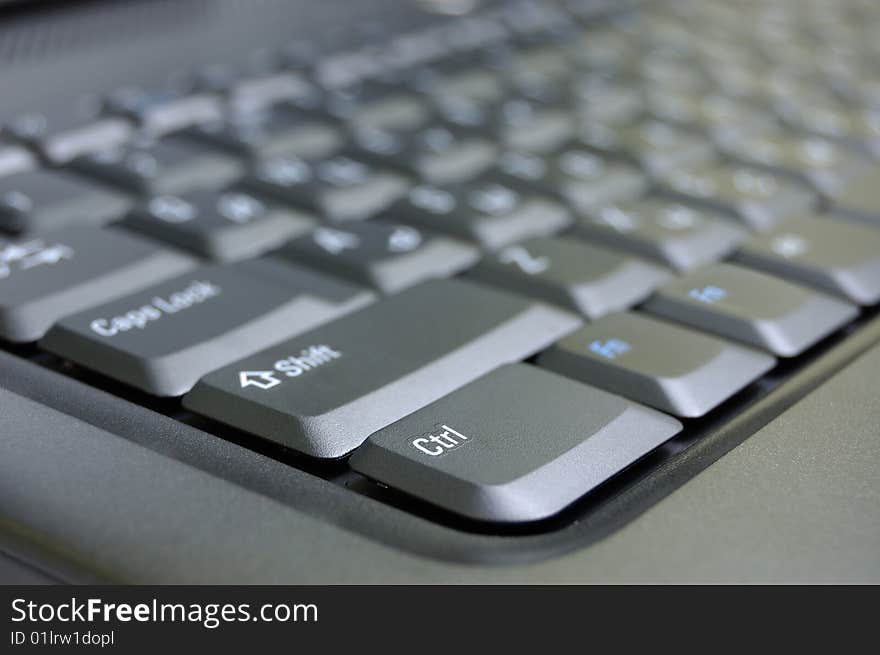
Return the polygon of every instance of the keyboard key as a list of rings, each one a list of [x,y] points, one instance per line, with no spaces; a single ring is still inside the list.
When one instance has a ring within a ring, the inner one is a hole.
[[[244,166],[234,158],[180,138],[166,138],[155,142],[105,150],[76,160],[72,164],[77,170],[141,195],[177,194],[200,189],[220,189],[242,177]]]
[[[866,148],[876,155],[880,155],[880,111],[868,109],[862,110],[834,104],[799,103],[782,102],[779,110],[784,121],[795,129]]]
[[[669,279],[670,275],[665,269],[628,256],[565,239],[538,238],[504,248],[496,254],[486,257],[470,274],[475,279],[559,305],[582,314],[592,320],[609,313],[625,309],[645,299],[655,288]]]
[[[311,234],[291,241],[280,253],[296,262],[300,262],[375,289],[386,294],[394,293],[428,279],[438,277],[449,277],[474,264],[479,257],[479,251],[474,247],[453,239],[427,234],[412,227],[376,221],[366,221],[341,228],[321,227]]]
[[[11,122],[9,128],[11,133],[17,138],[37,150],[45,159],[54,164],[65,164],[82,155],[118,145],[129,139],[133,131],[133,127],[129,121],[119,117],[99,117],[94,109],[87,106],[81,110],[65,111],[60,109],[54,112],[52,117],[40,113],[28,114],[18,117]]]
[[[302,112],[291,107],[281,106],[267,110],[233,115],[224,121],[201,124],[193,127],[187,134],[240,156],[253,160],[262,160],[285,155],[316,158],[328,156],[340,148],[342,144],[342,132],[327,121],[316,117],[313,113]]]
[[[208,66],[198,74],[195,86],[202,92],[224,96],[229,112],[233,114],[245,114],[262,112],[274,107],[289,105],[311,109],[319,108],[323,98],[322,91],[298,72],[276,69],[278,63],[273,53],[258,50],[253,57],[247,57],[236,65],[216,64]]]
[[[787,216],[808,212],[816,205],[818,199],[814,192],[802,184],[779,175],[751,167],[723,165],[712,168],[700,166],[681,168],[664,175],[662,179],[665,192],[674,197],[735,216],[748,226],[759,231],[771,229]]]
[[[56,320],[182,273],[196,266],[195,260],[116,230],[79,226],[52,231],[38,238],[0,244],[0,337],[13,342],[31,342],[41,338]]]
[[[499,181],[513,188],[527,187],[536,192],[555,196],[565,200],[577,212],[584,212],[596,207],[635,198],[644,194],[648,188],[648,179],[631,165],[609,161],[582,148],[572,148],[550,157],[544,158],[516,151],[509,151],[502,154],[499,160],[497,175]]]
[[[875,166],[868,157],[833,141],[816,137],[791,135],[780,132],[749,136],[742,135],[722,140],[722,150],[730,157],[742,163],[790,175],[812,186],[825,195],[834,196],[852,180],[872,172]]]
[[[407,197],[392,207],[388,214],[396,220],[416,225],[430,231],[440,232],[470,241],[490,251],[530,237],[551,235],[567,227],[572,221],[571,213],[562,205],[537,195],[519,193],[509,186],[489,181],[481,180],[473,183],[443,188],[423,184],[412,189]]]
[[[743,244],[735,258],[746,266],[759,269],[843,296],[860,305],[872,305],[880,301],[880,231],[845,220],[836,220],[826,216],[797,216],[785,222],[769,233],[755,237]]]
[[[6,144],[0,140],[0,178],[17,173],[33,169],[36,164],[36,159],[29,151],[22,147]]]
[[[593,242],[660,261],[680,271],[690,270],[725,257],[745,238],[746,231],[714,212],[685,205],[658,197],[649,198],[616,204],[589,211],[576,222],[575,233]]]
[[[289,239],[305,233],[315,226],[315,219],[299,212],[267,203],[243,191],[233,189],[225,191],[197,191],[179,196],[166,195],[156,196],[139,204],[124,222],[125,226],[178,247],[190,250],[212,260],[226,262],[253,257],[279,247]]]
[[[434,184],[447,184],[465,181],[477,176],[495,163],[498,148],[487,140],[441,126],[433,126],[422,130],[406,133],[369,129],[355,130],[353,137],[353,155],[355,159],[361,158],[376,162],[380,166],[399,168],[406,174],[414,175],[427,182]]]
[[[714,140],[720,140],[730,136],[759,134],[777,127],[776,119],[772,112],[763,110],[752,103],[721,95],[697,93],[691,94],[662,88],[649,94],[646,100],[648,111],[651,115],[659,119],[696,128]]]
[[[534,47],[515,52],[503,71],[514,87],[527,89],[548,84],[563,83],[568,82],[574,70],[565,52],[553,45],[552,46]]]
[[[566,108],[557,106],[543,108],[522,100],[511,100],[502,107],[503,115],[502,130],[499,136],[503,145],[509,149],[538,153],[548,153],[559,149],[574,138],[576,131],[576,121],[572,113]]]
[[[40,342],[41,347],[88,368],[157,396],[178,396],[184,394],[205,373],[365,305],[372,300],[372,293],[294,266],[270,260],[250,260],[236,264],[201,268],[127,296],[68,317],[57,323]]]
[[[231,82],[225,89],[228,104],[234,113],[248,113],[262,111],[286,102],[297,104],[318,103],[320,93],[316,87],[308,82],[300,75],[287,71],[277,71],[251,76],[245,76]]]
[[[506,93],[504,83],[498,75],[487,70],[479,69],[469,69],[447,75],[435,76],[424,71],[420,72],[415,83],[416,87],[442,101],[454,101],[471,102],[485,105],[501,101]]]
[[[458,100],[449,100],[439,105],[440,114],[448,123],[499,142],[506,148],[538,153],[551,152],[563,146],[574,137],[576,130],[574,116],[566,109],[550,106],[521,97],[514,97],[489,105]]]
[[[612,395],[530,366],[520,364],[503,367],[376,433],[351,457],[352,467],[370,478],[453,512],[481,521],[510,523],[535,521],[554,515],[677,434],[683,428],[676,420]]]
[[[400,90],[381,82],[359,84],[346,89],[335,90],[327,94],[325,101],[327,111],[336,118],[347,121],[355,128],[387,130],[391,131],[404,130],[414,130],[425,126],[431,115],[427,103],[415,94]]]
[[[760,377],[775,365],[775,358],[758,351],[638,313],[621,313],[608,316],[586,326],[563,339],[539,357],[539,364],[565,375],[681,417],[701,417]]]
[[[99,225],[113,221],[124,215],[131,206],[131,201],[123,195],[81,177],[62,172],[42,170],[31,170],[0,178],[0,228],[11,232],[22,233],[42,232],[70,225],[82,224]]]
[[[712,143],[707,139],[692,131],[656,120],[644,120],[637,123],[614,127],[595,122],[585,122],[578,134],[579,143],[602,154],[609,156],[621,156],[631,161],[650,174],[657,175],[681,166],[708,163],[717,157]]]
[[[853,180],[839,190],[835,198],[831,200],[832,209],[835,213],[847,216],[863,222],[876,228],[880,228],[880,174],[867,175]]]
[[[588,29],[565,46],[565,50],[575,64],[585,70],[621,70],[630,68],[638,50],[631,35],[628,35],[617,29]],[[574,12],[579,10],[578,4],[586,6],[598,7],[605,3],[575,3]]]
[[[582,116],[588,119],[614,124],[624,124],[636,119],[644,110],[643,92],[634,84],[596,74],[591,74],[575,80],[571,87],[572,98]]]
[[[159,136],[183,129],[201,123],[216,121],[222,118],[223,108],[220,98],[211,93],[186,94],[173,89],[149,91],[134,87],[128,87],[112,92],[104,105],[108,113],[122,115],[138,123],[142,132],[151,136]]]
[[[768,275],[729,264],[715,264],[673,280],[659,290],[645,305],[647,310],[701,329],[757,346],[781,357],[798,355],[856,317],[859,309],[849,303]]]
[[[362,161],[340,155],[327,160],[312,162],[293,156],[270,159],[257,165],[247,179],[246,184],[256,193],[274,197],[280,201],[304,207],[313,211],[330,221],[346,221],[366,219],[384,211],[405,194],[409,185],[406,179],[400,175],[376,168]]]
[[[523,360],[577,327],[580,321],[571,314],[515,296],[455,280],[436,280],[421,284],[338,321],[244,359],[204,377],[183,400],[188,409],[316,457],[337,459],[353,450],[371,434],[505,363]]]

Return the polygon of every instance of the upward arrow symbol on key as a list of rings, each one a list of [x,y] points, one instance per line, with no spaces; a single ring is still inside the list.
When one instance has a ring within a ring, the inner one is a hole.
[[[239,373],[241,389],[249,386],[253,386],[263,390],[267,390],[281,384],[281,380],[275,377],[274,371],[243,371]]]

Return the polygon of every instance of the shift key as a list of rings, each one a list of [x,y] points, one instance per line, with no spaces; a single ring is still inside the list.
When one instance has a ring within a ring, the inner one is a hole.
[[[373,300],[373,294],[361,288],[294,266],[263,258],[222,266],[207,266],[106,304],[100,305],[66,318],[57,323],[40,342],[41,347],[99,373],[157,396],[169,397],[183,395],[204,374],[360,307]]]
[[[353,314],[205,376],[183,400],[185,408],[318,458],[339,458],[356,448],[371,434],[504,364],[525,359],[579,326],[579,318],[560,309],[458,280],[436,280],[425,282]]]

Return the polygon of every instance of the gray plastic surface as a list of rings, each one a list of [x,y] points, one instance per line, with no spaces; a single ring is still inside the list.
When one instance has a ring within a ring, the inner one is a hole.
[[[126,438],[115,437],[4,391],[3,406],[21,411],[3,414],[4,456],[0,460],[2,534],[27,535],[29,548],[17,545],[19,557],[82,570],[86,579],[151,582],[377,583],[417,582],[880,582],[880,499],[875,482],[880,474],[880,456],[876,447],[880,406],[875,387],[880,348],[875,348],[737,448],[623,528],[587,548],[538,563],[502,566],[452,564],[415,555],[354,533],[345,527],[353,518],[339,501],[343,490],[324,483],[324,509],[336,507],[336,520],[318,519],[321,507],[290,506],[307,501],[309,477],[291,470],[274,494],[288,497],[286,503],[254,490],[285,467],[220,440],[213,447],[221,463],[211,475],[192,466],[207,443],[191,429],[170,430],[162,420],[148,436],[137,432],[143,417],[137,410],[118,431],[135,431]],[[360,497],[348,509],[379,520],[380,516]],[[424,537],[442,540],[444,531],[417,519]],[[418,534],[401,522],[399,536],[415,546]],[[140,440],[192,464],[172,460],[128,439]],[[238,478],[243,487],[220,479],[220,475]],[[96,398],[93,420],[98,420],[102,402]],[[453,538],[448,547],[456,550],[461,543]]]

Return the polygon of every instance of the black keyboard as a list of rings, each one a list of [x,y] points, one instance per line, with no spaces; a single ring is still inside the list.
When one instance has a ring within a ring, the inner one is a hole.
[[[0,130],[0,337],[5,351],[259,452],[397,508],[470,531],[547,531],[581,520],[596,503],[664,470],[732,422],[876,316],[880,294],[880,10],[873,0],[601,2],[570,1],[509,4],[308,62],[279,53],[242,72],[219,65],[187,75],[187,83],[164,89],[121,88],[90,104],[91,118],[56,126],[35,111]]]

